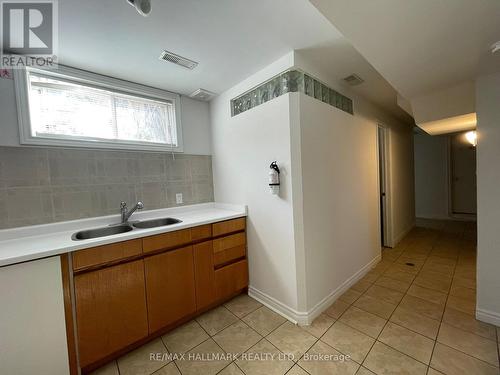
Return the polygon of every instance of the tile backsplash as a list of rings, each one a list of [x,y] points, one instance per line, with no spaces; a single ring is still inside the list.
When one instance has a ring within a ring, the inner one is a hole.
[[[114,214],[119,214],[120,201],[126,201],[130,206],[139,200],[143,201],[146,209],[156,209],[176,206],[176,193],[183,193],[183,204],[193,204],[213,201],[213,180],[211,162],[211,156],[190,155],[165,153],[152,153],[92,150],[14,147],[0,147],[0,229]]]

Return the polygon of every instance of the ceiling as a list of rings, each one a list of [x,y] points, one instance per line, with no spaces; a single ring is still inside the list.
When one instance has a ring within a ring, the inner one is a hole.
[[[199,0],[152,0],[153,11],[148,18],[141,17],[125,0],[104,1],[100,0],[65,0],[59,2],[59,60],[62,64],[185,94],[189,94],[199,88],[221,93],[292,50],[300,50],[323,65],[326,70],[339,80],[352,73],[360,75],[366,81],[354,90],[404,121],[412,121],[410,117],[396,105],[396,92],[385,80],[347,41],[340,33],[310,2],[303,0],[219,0],[215,1]],[[158,60],[160,53],[165,49],[199,62],[199,66],[192,71]]]
[[[500,52],[492,56],[489,49],[492,44],[500,40],[500,0],[371,0],[357,1],[335,0],[310,0],[344,35],[352,44],[398,92],[408,99],[446,88],[458,83],[475,79],[478,75],[500,71]]]

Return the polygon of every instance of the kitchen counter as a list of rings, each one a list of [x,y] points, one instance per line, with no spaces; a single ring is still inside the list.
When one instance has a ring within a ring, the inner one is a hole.
[[[103,237],[85,240],[73,241],[72,236],[75,232],[120,223],[120,214],[102,217],[39,225],[19,228],[0,230],[0,267],[22,262],[48,257],[87,248],[138,238],[159,234],[230,219],[246,216],[247,212],[246,206],[213,203],[137,212],[132,215],[131,221],[140,221],[166,217],[171,217],[179,219],[181,223],[161,227],[145,229],[135,229],[129,232]]]

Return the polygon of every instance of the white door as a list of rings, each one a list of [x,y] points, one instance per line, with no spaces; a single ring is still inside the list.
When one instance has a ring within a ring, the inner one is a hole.
[[[463,133],[450,136],[451,166],[452,214],[477,214],[477,198],[476,175],[476,148],[466,141]]]

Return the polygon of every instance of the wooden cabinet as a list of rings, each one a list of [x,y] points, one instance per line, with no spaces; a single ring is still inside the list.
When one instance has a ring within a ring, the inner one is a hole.
[[[246,253],[245,217],[230,220],[92,248],[72,252],[72,267],[68,269],[68,278],[73,277],[75,311],[78,339],[79,363],[83,373],[89,372],[106,360],[117,357],[137,345],[164,333],[187,318],[223,302],[248,287],[248,269]],[[64,302],[71,306],[71,293],[66,293]]]
[[[215,282],[214,265],[212,245],[212,241],[207,241],[193,246],[194,256],[195,278],[196,302],[198,311],[208,307],[216,301]]]
[[[80,365],[84,367],[117,351],[147,336],[148,332],[148,325],[146,305],[146,297],[143,260],[139,260],[74,276],[76,314]]]
[[[195,280],[194,271],[193,248],[190,246],[145,258],[145,269],[148,313],[149,327],[149,332],[153,333],[196,311]]]

